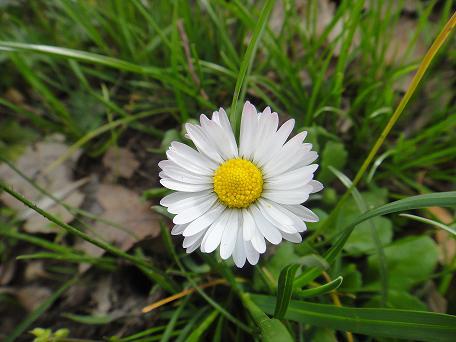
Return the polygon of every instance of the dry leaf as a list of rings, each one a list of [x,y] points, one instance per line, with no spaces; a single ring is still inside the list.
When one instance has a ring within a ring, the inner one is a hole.
[[[448,304],[446,299],[439,293],[434,282],[430,282],[429,289],[427,295],[426,301],[429,308],[433,311],[439,313],[446,313],[447,311]]]
[[[447,264],[451,263],[453,259],[456,254],[456,241],[450,233],[444,230],[438,229],[435,234],[435,237],[438,244],[439,252],[439,261],[443,264]],[[431,207],[427,209],[433,215],[441,222],[447,225],[452,224],[454,220],[452,215],[449,210],[439,207]]]
[[[111,277],[105,277],[98,281],[94,290],[91,294],[91,298],[95,305],[94,309],[90,311],[92,315],[106,315],[111,309],[111,301],[112,279]]]
[[[422,59],[426,52],[426,45],[422,34],[419,34],[414,43],[413,40],[418,29],[418,25],[417,21],[406,17],[401,17],[393,29],[389,39],[385,54],[385,60],[386,64],[395,65],[404,65],[419,61]],[[397,90],[400,90],[404,92],[407,90],[413,78],[414,71],[400,77],[395,83],[393,87]]]
[[[120,185],[101,184],[98,189],[96,194],[96,198],[103,210],[98,218],[111,222],[117,226],[113,226],[98,220],[94,225],[91,232],[103,240],[115,245],[123,250],[127,250],[132,247],[135,243],[142,240],[146,237],[155,237],[159,235],[160,229],[157,215],[152,212],[150,208],[150,203],[143,202],[138,194]],[[85,241],[82,241],[77,244],[77,248],[84,251],[88,254],[94,256],[99,256],[103,254],[103,250]],[[84,270],[85,267],[79,270]]]
[[[85,182],[73,182],[72,177],[72,170],[79,156],[80,152],[78,151],[62,164],[57,167],[49,174],[43,175],[42,172],[49,164],[55,160],[67,150],[68,146],[63,143],[63,136],[56,134],[45,140],[28,147],[21,157],[16,161],[16,167],[40,186],[69,205],[75,207],[79,207],[84,198],[83,194],[76,189]],[[0,179],[2,179],[15,190],[31,201],[40,205],[46,204],[44,209],[53,215],[60,217],[66,223],[70,222],[74,217],[60,206],[45,196],[26,180],[5,164],[0,165]],[[24,230],[33,233],[39,232],[46,233],[56,231],[50,226],[48,221],[35,212],[25,207],[22,203],[5,193],[0,195],[0,200],[8,206],[18,211],[20,217],[26,220],[24,226]]]
[[[30,282],[38,278],[43,278],[48,277],[48,273],[45,271],[44,266],[44,262],[40,260],[28,260],[26,264],[25,265],[24,277],[27,282]]]
[[[14,88],[10,88],[5,92],[4,97],[11,102],[17,105],[23,105],[25,100],[24,97],[24,95]]]
[[[328,0],[319,0],[318,3],[318,11],[317,13],[318,19],[316,19],[316,34],[319,38],[322,35],[328,25],[330,25],[335,15],[336,9],[336,4]],[[334,47],[334,56],[339,56],[341,51],[344,38],[342,35],[343,31],[346,30],[346,26],[345,22],[349,19],[344,15],[337,21],[329,33],[327,37],[327,42],[330,43],[336,40],[338,40]],[[352,40],[349,51],[353,51],[360,43],[360,33],[358,28],[354,34]]]
[[[1,264],[0,265],[0,286],[7,285],[12,279],[14,275],[16,268],[16,260],[9,260],[11,261],[6,261]]]
[[[134,154],[129,150],[125,148],[111,147],[105,154],[103,158],[103,165],[108,168],[110,172],[114,177],[119,176],[126,178],[130,178],[138,168],[140,164],[135,158]]]
[[[268,26],[270,30],[276,34],[276,35],[279,34],[282,28],[284,20],[284,5],[282,1],[278,1],[274,6],[271,13]]]
[[[52,292],[48,287],[43,287],[32,285],[21,288],[16,291],[16,296],[18,300],[25,309],[29,312],[34,310],[47,299],[51,296]]]

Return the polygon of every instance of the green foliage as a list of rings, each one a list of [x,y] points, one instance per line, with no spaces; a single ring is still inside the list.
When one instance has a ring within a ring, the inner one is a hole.
[[[311,303],[302,301],[291,301],[286,316],[286,318],[291,320],[323,327],[329,327],[337,330],[350,331],[355,333],[366,334],[371,336],[397,338],[424,341],[452,341],[456,332],[456,317],[443,314],[415,311],[386,309],[353,308],[341,307],[337,307],[333,305]],[[263,309],[266,313],[272,313],[274,307],[275,297],[260,295],[252,295],[252,298],[259,307]]]
[[[55,238],[25,233],[12,210],[0,208],[0,261],[16,257],[24,263],[31,259],[49,260],[55,263],[89,263],[99,270],[115,271],[125,262],[136,266],[153,284],[150,297],[169,296],[194,287],[195,292],[150,314],[155,326],[126,336],[105,337],[111,342],[130,341],[244,340],[289,341],[293,340],[336,341],[336,329],[377,337],[449,341],[456,334],[454,317],[426,312],[424,284],[432,280],[453,307],[451,283],[456,261],[438,267],[438,248],[431,235],[439,228],[454,235],[454,226],[427,212],[427,206],[456,206],[455,193],[439,192],[451,188],[456,178],[454,163],[456,118],[451,83],[453,56],[450,46],[434,45],[424,63],[417,69],[423,53],[415,54],[415,46],[429,46],[453,12],[453,0],[420,2],[412,11],[402,2],[331,1],[335,11],[328,16],[320,1],[150,1],[130,0],[61,1],[41,0],[18,5],[14,0],[0,4],[0,157],[14,162],[24,148],[42,136],[55,132],[64,134],[71,147],[47,168],[58,166],[80,148],[93,157],[99,157],[105,149],[132,137],[147,143],[146,151],[160,158],[173,140],[185,140],[182,126],[221,106],[228,110],[237,130],[240,108],[245,97],[262,110],[267,104],[283,118],[294,117],[297,131],[308,130],[308,140],[320,154],[318,178],[325,186],[325,191],[312,197],[309,206],[318,214],[321,222],[309,224],[302,244],[283,243],[271,249],[255,269],[238,271],[208,255],[188,255],[175,247],[165,223],[161,232],[167,253],[153,260],[140,248],[126,252],[99,238],[94,239],[78,227],[84,211],[56,202],[79,215],[74,223],[66,224],[11,188],[7,179],[2,179],[1,189],[51,221],[63,232]],[[23,336],[77,280],[63,281],[73,271],[64,265],[51,276],[57,290],[8,335],[6,342]],[[76,312],[61,314],[75,325],[97,327],[125,317],[88,315]],[[394,28],[406,17],[417,24],[406,31],[410,38],[401,42],[406,54],[392,59],[390,50],[397,36]],[[107,251],[103,257],[90,257],[66,244],[74,235]],[[67,339],[67,330],[31,329],[36,341]],[[142,197],[157,201],[166,191],[148,183]],[[404,84],[415,70],[421,71],[398,107]],[[225,283],[204,290],[197,286],[220,277]],[[385,215],[414,209],[420,212],[403,217]],[[421,87],[416,87],[432,60],[436,60]],[[10,252],[25,244],[34,250],[18,249],[20,254]],[[170,217],[162,207],[152,206],[155,211]],[[344,307],[329,304],[337,297]],[[0,301],[5,304],[12,299],[5,294]],[[143,170],[150,181],[154,177],[149,170]],[[267,293],[264,297],[250,292]],[[40,189],[47,198],[53,196]]]
[[[348,154],[345,148],[344,144],[338,142],[328,141],[325,145],[322,153],[321,160],[321,170],[318,176],[321,182],[327,184],[331,182],[335,177],[329,168],[331,166],[338,170],[343,170],[346,164]]]
[[[413,286],[429,277],[434,271],[438,261],[438,251],[435,242],[427,236],[422,236],[418,237],[409,237],[395,241],[394,243],[384,249],[386,260],[388,265],[389,281],[389,287],[399,290],[408,290]],[[368,286],[370,288],[374,288],[378,285],[374,277],[378,274],[378,255],[373,255],[368,258],[368,269],[367,276],[373,278]]]

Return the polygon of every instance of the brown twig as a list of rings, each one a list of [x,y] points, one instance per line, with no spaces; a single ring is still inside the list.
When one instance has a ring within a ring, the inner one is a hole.
[[[195,84],[199,87],[201,96],[206,100],[208,100],[208,96],[204,90],[201,86],[201,82],[198,76],[195,71],[191,54],[190,49],[189,41],[182,21],[180,18],[178,21],[177,19],[177,27],[181,38],[184,51],[187,61],[190,74]]]
[[[197,288],[191,288],[182,291],[169,297],[163,299],[149,305],[143,308],[142,311],[143,313],[147,313],[161,306],[191,294],[195,292]],[[202,289],[222,284],[227,284],[227,280],[221,278],[220,279],[216,279],[208,282],[202,285],[198,286],[199,289]]]

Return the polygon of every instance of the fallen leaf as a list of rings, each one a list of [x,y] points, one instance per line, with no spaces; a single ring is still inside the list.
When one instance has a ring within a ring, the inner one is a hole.
[[[69,205],[75,207],[79,207],[84,198],[83,194],[77,190],[84,182],[74,182],[72,174],[74,166],[80,154],[79,150],[63,163],[57,167],[50,173],[44,175],[42,172],[47,166],[65,152],[69,147],[63,143],[64,136],[57,134],[49,137],[45,140],[28,147],[15,164],[16,168],[41,187]],[[26,180],[5,164],[0,165],[0,179],[2,179],[15,190],[28,199],[40,206],[45,204],[45,210],[51,214],[57,216],[66,223],[70,222],[73,218],[73,215],[58,205],[51,199],[45,196]],[[24,230],[31,233],[35,233],[39,232],[44,233],[55,232],[55,228],[50,225],[48,221],[35,212],[26,207],[20,202],[8,194],[2,193],[0,196],[0,200],[9,207],[17,211],[20,217],[26,221],[24,225]]]
[[[130,178],[138,168],[140,164],[135,158],[134,154],[130,150],[126,148],[111,147],[105,154],[103,158],[103,165],[110,171],[111,175],[115,177],[120,176],[126,178]]]
[[[12,279],[14,275],[16,268],[16,260],[9,260],[11,261],[6,261],[1,264],[0,265],[0,286],[7,285]]]
[[[6,99],[13,103],[17,105],[23,105],[25,101],[24,99],[24,95],[16,89],[14,88],[9,88],[5,93],[4,95]]]
[[[398,66],[405,65],[420,61],[424,56],[427,50],[423,35],[421,32],[415,37],[416,33],[419,28],[417,20],[401,17],[392,29],[385,54],[385,63],[391,65],[396,65]],[[397,79],[397,80],[394,84],[394,89],[405,92],[408,88],[413,78],[415,71],[412,71]]]
[[[450,233],[441,229],[437,229],[435,235],[435,237],[438,244],[439,252],[439,260],[441,264],[450,264],[456,254],[456,241]],[[450,211],[444,208],[440,207],[431,207],[427,210],[441,222],[447,225],[453,224],[454,219]]]
[[[106,184],[101,184],[96,193],[96,199],[103,211],[98,217],[104,221],[107,221],[113,224],[98,221],[93,225],[90,233],[95,235],[105,241],[115,245],[123,250],[128,250],[137,242],[142,240],[147,237],[155,237],[159,235],[160,229],[157,215],[150,210],[150,203],[144,202],[138,194],[120,185]],[[86,241],[80,241],[75,247],[93,256],[101,256],[105,251]],[[79,269],[82,270],[86,269],[87,265]]]
[[[447,311],[448,305],[447,301],[438,291],[434,282],[430,282],[426,300],[427,304],[432,311],[439,313],[446,313]]]
[[[428,211],[432,213],[438,220],[447,225],[449,225],[453,223],[454,219],[452,215],[449,210],[446,209],[441,207],[431,207],[427,209],[429,210]]]
[[[319,38],[323,34],[327,27],[332,22],[336,12],[336,4],[328,0],[321,0],[317,2],[318,8],[316,23],[316,34]],[[342,35],[343,31],[347,28],[346,22],[350,19],[345,15],[338,19],[337,21],[330,31],[327,36],[327,43],[330,43],[336,40],[338,40],[334,47],[334,56],[339,56],[343,45],[344,38]],[[348,51],[353,51],[360,43],[361,38],[359,29],[357,29],[354,34]]]
[[[24,277],[27,282],[30,282],[38,278],[43,278],[48,276],[48,273],[45,271],[44,266],[44,262],[40,260],[28,260],[26,264],[25,265]]]
[[[51,296],[52,292],[48,287],[44,287],[32,285],[18,289],[16,292],[16,296],[18,300],[25,309],[29,312],[34,310],[47,299]]]
[[[95,305],[94,309],[90,311],[92,315],[104,315],[108,313],[111,309],[111,301],[112,277],[105,277],[98,281],[95,290],[91,294],[91,298]]]

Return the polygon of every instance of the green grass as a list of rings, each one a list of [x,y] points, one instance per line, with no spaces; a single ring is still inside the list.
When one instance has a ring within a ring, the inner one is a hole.
[[[443,265],[437,261],[438,246],[433,237],[437,229],[454,232],[454,223],[442,222],[442,217],[424,208],[435,206],[451,207],[448,212],[454,218],[455,194],[450,192],[456,180],[456,109],[452,84],[455,62],[454,35],[441,35],[422,64],[424,55],[452,15],[454,0],[416,2],[412,15],[402,1],[374,1],[366,8],[366,1],[341,1],[323,27],[324,12],[317,1],[170,1],[108,0],[104,1],[36,0],[19,6],[13,2],[0,5],[0,125],[0,157],[13,167],[24,147],[54,132],[63,133],[70,148],[43,171],[48,173],[83,147],[84,154],[98,160],[111,145],[123,145],[123,137],[133,134],[155,142],[149,157],[161,159],[171,137],[182,140],[181,125],[221,106],[229,111],[234,128],[239,126],[239,111],[245,98],[261,109],[268,105],[284,118],[295,117],[298,131],[306,129],[320,157],[320,178],[325,184],[325,190],[308,204],[317,209],[322,221],[309,225],[309,232],[301,245],[283,244],[256,267],[242,272],[212,256],[187,255],[164,227],[161,236],[167,252],[159,261],[138,248],[126,252],[85,232],[91,228],[81,218],[99,219],[91,213],[57,202],[78,217],[68,225],[15,192],[4,179],[0,187],[62,228],[62,236],[76,235],[108,251],[107,255],[94,259],[53,238],[21,232],[21,224],[10,211],[0,208],[0,261],[10,261],[15,245],[33,246],[32,252],[19,255],[22,263],[30,259],[53,260],[63,265],[89,263],[99,272],[116,272],[121,260],[137,266],[153,284],[150,293],[166,297],[195,286],[194,293],[148,314],[153,324],[143,330],[105,337],[111,341],[200,340],[243,340],[252,338],[321,341],[324,337],[341,338],[344,327],[355,333],[379,336],[394,325],[386,308],[411,310],[394,312],[400,323],[391,330],[392,337],[431,339],[438,331],[443,341],[453,334],[454,316],[411,312],[426,309],[427,286],[432,280],[442,297],[448,301],[448,314],[455,314],[454,276],[456,257]],[[8,336],[11,340],[30,331],[74,281],[59,268],[54,269],[57,293],[32,313]],[[113,317],[84,316],[76,312],[61,314],[61,325],[109,325]],[[391,61],[391,45],[397,35],[393,28],[407,18],[417,24],[399,40],[403,55]],[[224,278],[227,286],[203,289],[195,287],[216,278]],[[419,210],[414,216],[382,215],[406,210]],[[150,199],[163,194],[160,189],[150,189],[143,194]],[[379,320],[373,323],[364,307],[382,307],[372,314]],[[406,89],[403,85],[417,70],[420,77]],[[327,313],[339,301],[350,309],[337,309],[333,316]],[[10,90],[18,91],[23,99],[16,102]],[[351,315],[361,315],[365,322],[350,320]],[[273,317],[276,296],[278,317]],[[53,195],[37,187],[46,197]],[[348,314],[346,325],[339,323]],[[0,303],[12,298],[1,296]]]

